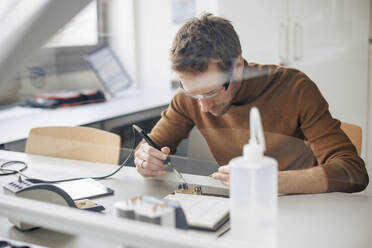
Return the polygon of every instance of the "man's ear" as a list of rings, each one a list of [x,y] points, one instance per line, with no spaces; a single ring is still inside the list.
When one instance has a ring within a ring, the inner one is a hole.
[[[239,55],[236,60],[235,63],[234,70],[236,70],[236,73],[241,73],[243,71],[244,65],[244,60],[242,56],[243,55]]]
[[[239,57],[238,57],[236,62],[237,64],[237,66],[239,69],[244,67],[244,60],[242,56],[243,55],[239,55]]]

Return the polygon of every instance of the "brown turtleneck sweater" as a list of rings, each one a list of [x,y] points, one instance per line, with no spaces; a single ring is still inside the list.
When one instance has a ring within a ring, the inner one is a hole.
[[[356,192],[364,189],[369,181],[363,160],[358,156],[354,145],[340,128],[340,121],[333,119],[328,109],[328,104],[315,84],[303,73],[298,70],[271,65],[260,65],[252,63],[245,64],[241,87],[228,112],[218,117],[200,111],[199,102],[186,96],[180,91],[176,92],[167,110],[163,112],[160,120],[152,130],[150,136],[158,145],[170,147],[173,154],[179,143],[188,136],[189,131],[195,126],[199,129],[207,142],[212,153],[218,164],[225,165],[234,157],[241,156],[243,145],[249,141],[249,111],[254,105],[260,110],[266,141],[266,156],[273,157],[278,160],[280,170],[296,170],[319,166],[324,167],[328,182],[328,191]]]

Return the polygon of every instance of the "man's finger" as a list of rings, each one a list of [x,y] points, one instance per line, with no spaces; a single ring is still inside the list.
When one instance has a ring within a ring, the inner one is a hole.
[[[160,166],[155,164],[149,163],[150,162],[144,160],[142,163],[142,160],[140,165],[139,163],[139,167],[140,167],[145,170],[158,171],[163,171],[168,167],[165,165],[160,165]]]
[[[137,157],[145,162],[142,163],[142,161],[137,161],[143,164],[141,167],[152,170],[164,170],[167,166],[163,164],[163,161],[155,157],[148,154],[143,151],[139,151],[137,154]]]
[[[139,166],[136,168],[137,170],[142,176],[147,177],[158,176],[167,174],[165,170],[156,170],[144,169]]]
[[[229,181],[221,181],[224,185],[229,187],[230,185],[229,186]]]
[[[218,170],[218,172],[223,173],[230,173],[230,166],[228,165],[223,165],[225,166],[220,166]]]
[[[161,151],[166,154],[168,155],[170,152],[170,148],[168,147],[165,147],[161,148]]]
[[[165,160],[167,158],[167,154],[165,154],[161,151],[151,146],[146,143],[141,146],[143,152],[149,155],[149,156],[153,156],[160,160]]]
[[[229,174],[222,173],[216,172],[217,173],[213,173],[212,176],[215,180],[216,179],[223,181],[229,181]]]

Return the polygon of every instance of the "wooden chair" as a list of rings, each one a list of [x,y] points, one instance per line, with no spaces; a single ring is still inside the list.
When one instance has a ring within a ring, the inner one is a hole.
[[[86,161],[113,164],[118,164],[120,154],[121,140],[120,136],[106,131],[88,127],[82,127],[57,126],[53,127],[48,127],[32,128],[26,141],[25,152],[29,154],[43,155],[48,156]]]
[[[207,144],[207,143],[199,130],[195,127],[189,133],[187,148],[187,155],[188,157],[202,160],[207,161],[215,161],[215,160]]]
[[[362,139],[362,128],[356,125],[343,122],[341,124],[341,128],[349,138],[353,144],[356,147],[359,157],[361,153]]]
[[[212,155],[206,142],[200,132],[195,128],[189,133],[188,152],[188,156],[194,158],[210,161],[215,161]],[[361,153],[362,137],[362,130],[359,126],[352,124],[341,122],[341,128],[349,138],[354,146],[356,147],[359,157]]]

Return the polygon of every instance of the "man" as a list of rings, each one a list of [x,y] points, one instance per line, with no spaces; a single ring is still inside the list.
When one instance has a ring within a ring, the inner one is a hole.
[[[165,166],[162,162],[169,153],[174,153],[179,143],[188,136],[189,131],[195,126],[201,131],[214,157],[220,166],[218,171],[212,177],[229,186],[229,162],[234,157],[241,156],[243,145],[247,143],[249,138],[249,112],[252,106],[256,106],[260,111],[267,145],[266,154],[275,158],[279,161],[278,189],[281,194],[298,193],[314,193],[338,191],[347,192],[355,192],[364,190],[369,180],[363,160],[359,157],[355,148],[340,128],[340,122],[332,118],[327,103],[314,83],[303,73],[297,70],[273,65],[260,65],[246,62],[243,58],[239,39],[234,29],[228,20],[208,14],[204,14],[199,18],[194,18],[184,24],[177,33],[170,52],[172,68],[179,77],[181,89],[175,94],[168,109],[162,113],[162,117],[150,133],[150,137],[163,148],[159,151],[143,142],[139,146],[135,154],[135,162],[138,172],[146,177],[165,174]],[[311,156],[303,147],[311,147]]]

